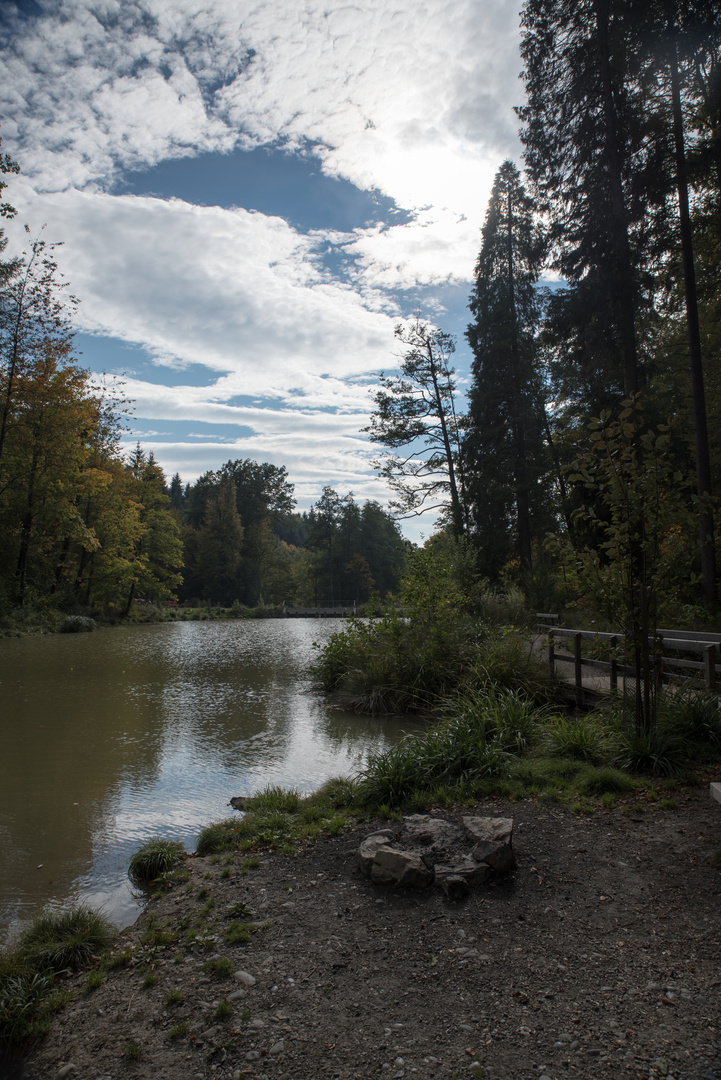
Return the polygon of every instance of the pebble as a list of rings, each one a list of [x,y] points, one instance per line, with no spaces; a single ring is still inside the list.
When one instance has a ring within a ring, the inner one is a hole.
[[[254,986],[256,983],[256,978],[249,973],[241,970],[239,970],[234,973],[234,978],[245,986],[250,987]]]
[[[245,989],[240,988],[227,996],[227,999],[230,1003],[238,1000],[245,996],[247,992]]]
[[[205,1031],[200,1034],[200,1039],[204,1041],[209,1041],[215,1038],[222,1029],[217,1025],[209,1028]]]
[[[260,1059],[260,1052],[255,1050],[251,1050],[246,1052],[244,1056],[246,1061],[254,1061]]]
[[[67,1063],[58,1071],[57,1076],[57,1080],[63,1080],[77,1071],[76,1066],[72,1063]]]
[[[275,1056],[282,1054],[284,1051],[284,1043],[282,1039],[272,1045],[269,1050],[269,1054]]]

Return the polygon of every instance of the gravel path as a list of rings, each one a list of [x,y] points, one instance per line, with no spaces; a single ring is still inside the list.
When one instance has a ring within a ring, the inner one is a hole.
[[[111,970],[100,988],[79,994],[54,1020],[52,1031],[26,1064],[29,1080],[142,1078],[146,1080],[239,1080],[244,1077],[273,1080],[488,1077],[494,1080],[553,1080],[570,1075],[584,1080],[665,1077],[669,1080],[721,1080],[719,927],[721,875],[708,861],[721,844],[721,809],[702,789],[676,810],[618,808],[576,818],[565,808],[530,802],[483,804],[461,813],[435,812],[456,821],[468,813],[513,817],[517,869],[503,882],[478,888],[463,902],[452,904],[438,891],[387,890],[369,883],[356,868],[358,840],[386,822],[322,841],[294,855],[262,855],[256,868],[241,857],[187,860],[190,877],[161,899],[123,936],[122,947],[133,947],[132,965]],[[241,917],[260,925],[247,942],[227,943],[227,930]],[[189,947],[186,936],[191,930],[206,939]],[[84,976],[69,982],[82,988]]]

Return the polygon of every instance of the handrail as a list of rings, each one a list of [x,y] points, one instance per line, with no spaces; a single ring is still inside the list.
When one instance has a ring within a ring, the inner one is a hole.
[[[623,642],[623,634],[597,631],[577,630],[550,625],[538,625],[548,637],[548,663],[553,674],[558,662],[573,663],[576,704],[582,706],[584,697],[583,668],[593,668],[608,671],[610,691],[617,690],[619,676],[635,676],[636,670],[620,663],[618,659],[618,648]],[[718,658],[721,651],[721,634],[699,633],[664,629],[649,639],[649,645],[659,658],[658,681],[670,681],[702,676],[706,689],[715,690],[721,681],[721,663]],[[582,657],[582,643],[585,639],[608,643],[610,649],[609,661]],[[677,655],[669,657],[668,652],[701,655],[699,660],[685,659]],[[573,648],[557,648],[558,638],[573,640]],[[538,613],[539,620],[550,616]]]

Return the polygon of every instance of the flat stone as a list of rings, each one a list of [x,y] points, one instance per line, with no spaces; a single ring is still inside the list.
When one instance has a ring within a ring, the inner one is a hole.
[[[424,888],[433,883],[433,872],[427,868],[418,854],[398,851],[381,845],[377,851],[371,867],[371,879],[378,884],[390,884],[418,888]]]
[[[510,843],[513,829],[513,818],[475,817],[464,817],[462,821],[467,838],[474,842],[506,842]]]
[[[282,1054],[284,1051],[284,1043],[282,1039],[272,1045],[268,1051],[270,1055],[275,1056]]]
[[[431,846],[435,844],[443,845],[451,841],[462,839],[462,831],[452,823],[446,820],[418,814],[410,816],[404,819],[401,835],[402,840],[425,846]]]
[[[713,782],[709,785],[712,798],[721,803],[721,782]]]
[[[447,863],[435,865],[435,877],[437,882],[445,891],[444,880],[449,877],[462,877],[469,886],[484,883],[492,872],[489,865],[464,856],[460,856]]]
[[[77,1071],[75,1064],[69,1063],[60,1068],[57,1074],[57,1080],[64,1080],[71,1075]]]
[[[380,847],[388,845],[395,835],[392,830],[386,829],[370,835],[363,840],[358,851],[358,859],[360,868],[366,877],[370,877],[373,863],[377,852]]]
[[[241,970],[239,970],[234,973],[234,978],[245,986],[250,988],[256,984],[256,978],[249,973]]]

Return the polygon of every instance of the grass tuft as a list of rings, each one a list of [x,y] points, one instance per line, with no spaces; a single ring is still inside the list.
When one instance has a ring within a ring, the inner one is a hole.
[[[75,907],[49,912],[38,918],[20,937],[19,946],[29,966],[36,971],[48,971],[57,972],[68,969],[75,970],[90,963],[94,957],[110,944],[117,932],[105,918],[85,905],[79,905]]]
[[[146,887],[163,875],[173,871],[186,856],[185,849],[180,842],[168,840],[163,838],[156,838],[148,841],[132,856],[129,867],[129,876],[133,884],[141,888]]]

